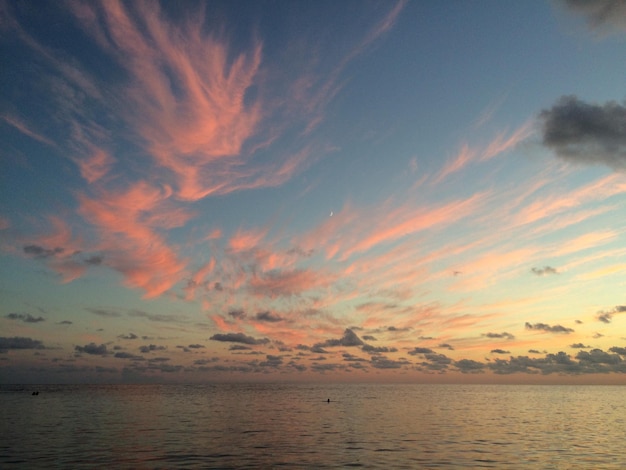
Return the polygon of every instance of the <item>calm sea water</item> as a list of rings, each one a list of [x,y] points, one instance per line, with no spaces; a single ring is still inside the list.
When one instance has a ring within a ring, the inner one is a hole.
[[[39,396],[30,395],[33,388],[19,392],[0,389],[0,468],[237,468],[409,468],[626,469],[626,388],[617,386],[381,385],[230,384],[226,385],[171,385],[39,386]]]

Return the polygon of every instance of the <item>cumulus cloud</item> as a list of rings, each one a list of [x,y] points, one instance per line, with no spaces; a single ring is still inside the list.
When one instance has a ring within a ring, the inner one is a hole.
[[[621,356],[626,356],[626,348],[624,347],[611,347],[609,350],[609,351],[620,355]]]
[[[525,328],[529,330],[537,330],[555,333],[561,333],[568,334],[574,332],[574,330],[570,328],[565,327],[561,325],[556,325],[552,326],[544,323],[538,323],[532,324],[526,321]]]
[[[466,374],[469,373],[483,373],[486,367],[485,364],[473,360],[467,359],[462,359],[458,361],[454,361],[453,365],[462,373]]]
[[[118,338],[128,340],[133,340],[138,338],[138,336],[132,332],[127,335],[122,335],[118,336]]]
[[[36,323],[45,321],[44,317],[38,316],[40,317],[35,317],[29,314],[15,313],[9,313],[4,317],[13,320],[19,320],[26,323]]]
[[[273,313],[269,311],[264,311],[266,312],[261,312],[257,313],[255,317],[257,321],[266,322],[279,322],[283,320],[283,319],[280,315]]]
[[[425,354],[429,354],[434,352],[433,350],[429,348],[419,347],[415,347],[414,349],[408,352],[408,354],[412,355]]]
[[[626,312],[626,305],[620,305],[615,307],[609,311],[599,311],[596,317],[598,321],[605,323],[611,323],[612,319],[615,314]]]
[[[619,0],[560,0],[558,2],[573,12],[585,16],[589,29],[603,33],[608,33],[620,31],[626,31],[626,2]]]
[[[372,367],[379,369],[396,369],[404,367],[402,366],[410,365],[410,362],[402,359],[398,360],[393,360],[388,358],[384,356],[372,356],[371,363]]]
[[[260,339],[256,339],[250,336],[248,336],[242,333],[227,333],[225,334],[216,334],[210,337],[211,340],[225,342],[232,342],[246,344],[250,345],[267,344],[270,340],[266,338]]]
[[[497,348],[490,351],[492,355],[493,354],[510,354],[510,351]]]
[[[320,343],[315,344],[312,349],[321,349],[325,347],[331,347],[344,346],[349,347],[356,346],[360,346],[364,345],[363,341],[356,335],[353,330],[348,328],[344,332],[343,336],[339,339],[330,339]]]
[[[397,348],[393,347],[376,347],[368,344],[364,344],[361,349],[365,352],[372,354],[376,354],[393,352],[397,352]]]
[[[78,346],[80,345],[75,346],[75,351],[81,353],[85,353],[91,355],[99,355],[103,356],[108,353],[107,346],[104,344],[97,345],[93,342],[83,346]]]
[[[236,319],[242,319],[246,318],[246,315],[244,311],[239,309],[235,309],[237,310],[230,310],[228,313],[229,316]]]
[[[543,144],[554,151],[557,156],[570,161],[588,164],[604,164],[616,170],[626,170],[626,106],[613,102],[609,102],[602,105],[585,103],[574,96],[563,96],[550,109],[544,110],[539,114],[543,124]]]
[[[434,371],[439,372],[445,372],[453,360],[443,354],[435,353],[429,353],[422,356],[426,359],[422,362],[417,364],[416,366],[418,370]]]
[[[497,333],[491,332],[489,332],[482,335],[486,337],[493,339],[504,339],[511,340],[516,339],[514,335],[507,332]]]
[[[0,352],[6,352],[7,350],[20,349],[45,349],[42,341],[36,340],[26,337],[0,337]]]
[[[140,352],[145,353],[149,353],[149,352],[166,350],[167,349],[165,346],[150,344],[148,345],[144,345],[139,347]]]
[[[142,356],[141,356],[126,352],[119,352],[114,354],[114,358],[127,359],[138,360],[142,361],[146,359]]]
[[[558,274],[558,271],[554,268],[550,266],[545,266],[542,268],[533,267],[531,270],[532,273],[538,276],[542,276],[554,274]]]

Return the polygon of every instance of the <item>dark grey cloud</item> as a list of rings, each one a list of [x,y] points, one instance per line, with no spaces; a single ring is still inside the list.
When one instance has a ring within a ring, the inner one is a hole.
[[[86,310],[96,315],[104,317],[110,317],[115,318],[120,317],[123,315],[121,313],[116,311],[97,308],[86,308]]]
[[[246,344],[250,345],[267,344],[270,340],[266,338],[262,339],[256,339],[250,336],[248,336],[242,333],[228,333],[224,334],[216,334],[209,338],[212,340],[224,342],[232,342]]]
[[[543,268],[539,268],[535,267],[531,268],[531,272],[536,275],[539,276],[543,276],[555,274],[558,274],[558,270],[550,266],[544,266]]]
[[[138,336],[132,332],[127,335],[119,335],[118,338],[127,340],[131,340],[138,339]]]
[[[427,354],[424,354],[425,361],[417,364],[417,369],[424,371],[424,370],[434,372],[443,372],[447,370],[452,361],[453,360],[443,354],[435,353],[431,353]]]
[[[146,318],[147,320],[155,322],[161,322],[168,323],[185,321],[182,317],[176,315],[158,314],[154,314],[146,312],[139,310],[135,310],[128,312],[128,315],[134,317]]]
[[[362,339],[366,341],[377,341],[376,337],[369,335],[365,335],[361,337],[363,338]]]
[[[556,354],[548,354],[541,358],[530,358],[526,356],[511,357],[509,360],[497,359],[488,364],[488,368],[497,374],[527,373],[532,374],[560,374],[575,375],[595,373],[626,373],[626,363],[617,353],[611,354],[598,349],[588,351],[579,351],[574,359],[563,351]]]
[[[570,345],[570,348],[577,349],[586,349],[591,347],[586,345],[585,345],[582,343],[575,343]]]
[[[281,316],[271,312],[267,311],[263,312],[261,312],[257,313],[255,317],[257,321],[268,322],[279,322],[284,320]]]
[[[331,347],[344,346],[349,347],[356,346],[360,346],[364,345],[363,341],[357,336],[352,329],[347,328],[344,332],[343,336],[339,339],[329,339],[324,342],[315,344],[312,349],[317,348]]]
[[[576,359],[583,363],[608,364],[619,364],[623,361],[618,353],[611,354],[599,349],[594,349],[588,352],[586,351],[579,351],[576,356]]]
[[[142,356],[126,352],[119,352],[114,354],[115,359],[116,358],[125,359],[129,359],[142,361],[146,359]]]
[[[622,0],[559,0],[559,3],[574,13],[584,16],[588,26],[591,30],[603,33],[608,33],[622,31],[626,31],[626,3]]]
[[[259,366],[264,367],[276,368],[280,367],[283,363],[283,359],[282,356],[270,355],[266,355],[266,360],[258,363]]]
[[[73,324],[73,322],[68,320],[64,320],[59,322],[56,324],[65,325],[69,325]]]
[[[246,315],[244,311],[240,309],[229,310],[228,315],[231,316],[233,318],[238,319],[242,319],[246,318]]]
[[[510,351],[497,348],[490,351],[491,354],[510,354]]]
[[[150,345],[144,345],[139,347],[140,352],[145,353],[149,353],[149,352],[166,350],[167,348],[164,346],[152,344],[148,344]]]
[[[97,345],[93,342],[84,346],[75,346],[75,351],[92,355],[99,355],[103,356],[108,354],[107,346],[104,344]]]
[[[402,359],[398,360],[393,360],[388,358],[384,356],[373,356],[371,359],[371,363],[372,367],[379,369],[398,369],[404,366],[410,365],[410,362]]]
[[[342,356],[344,361],[349,362],[369,362],[367,359],[359,357],[349,353],[343,353]]]
[[[342,368],[340,364],[332,363],[323,363],[321,364],[317,363],[313,363],[311,366],[311,370],[318,372],[323,373],[330,371],[334,371]]]
[[[168,357],[155,357],[148,359],[149,364],[150,363],[162,363],[169,362],[171,359]]]
[[[608,350],[611,352],[618,354],[622,356],[626,356],[626,348],[624,347],[612,347]]]
[[[574,332],[574,330],[570,328],[565,327],[561,325],[556,325],[552,326],[547,324],[542,323],[538,323],[532,324],[526,321],[525,328],[529,330],[538,330],[555,333],[561,333],[568,334]]]
[[[248,346],[238,344],[234,344],[229,347],[229,351],[245,351],[250,350],[253,349]]]
[[[615,314],[622,313],[626,312],[626,305],[619,305],[608,311],[599,311],[596,317],[598,321],[605,323],[611,323],[612,319]]]
[[[408,352],[409,355],[428,354],[435,352],[433,350],[429,348],[419,347],[415,347],[414,349]]]
[[[0,352],[6,352],[7,350],[24,349],[45,349],[42,341],[36,340],[26,337],[0,337]]]
[[[97,265],[101,265],[103,261],[103,257],[98,255],[95,255],[85,259],[84,262],[85,264],[97,266]]]
[[[450,350],[454,350],[454,347],[451,345],[447,343],[442,343],[437,346],[438,348],[442,348]]]
[[[389,326],[388,328],[387,326],[387,331],[396,332],[404,332],[411,331],[411,328],[409,327],[403,327],[401,328],[393,326]]]
[[[33,257],[41,259],[53,257],[59,254],[63,253],[64,249],[60,247],[49,249],[42,247],[38,245],[24,245],[23,248],[23,252],[28,255]]]
[[[194,361],[194,364],[197,365],[205,365],[211,363],[217,362],[218,360],[218,358],[214,357],[213,358],[207,359],[199,359]]]
[[[376,347],[368,344],[364,344],[362,347],[362,351],[372,354],[377,354],[384,353],[397,352],[397,349],[394,347],[388,348],[390,347]]]
[[[476,373],[481,373],[485,371],[486,365],[480,362],[468,359],[460,359],[462,360],[452,362],[455,368],[459,371],[464,374],[469,373],[475,374]]]
[[[570,161],[588,164],[604,164],[616,170],[626,170],[626,106],[613,102],[609,102],[602,105],[585,103],[574,96],[564,96],[551,108],[540,113],[543,124],[543,144],[554,151],[557,156]]]
[[[493,339],[504,339],[511,340],[516,339],[514,335],[507,332],[496,333],[492,332],[489,332],[482,335],[486,337]]]
[[[193,349],[200,349],[205,348],[205,346],[201,344],[197,344],[198,343],[194,344],[190,344],[189,343],[188,348]]]
[[[5,316],[5,317],[12,320],[17,320],[28,323],[36,323],[45,321],[44,317],[38,316],[40,317],[35,317],[30,314],[16,313],[10,313]]]

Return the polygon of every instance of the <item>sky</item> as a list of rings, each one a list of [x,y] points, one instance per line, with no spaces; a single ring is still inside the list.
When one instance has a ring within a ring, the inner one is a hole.
[[[626,384],[626,1],[303,1],[107,2],[2,1],[0,7],[0,383],[315,381]]]

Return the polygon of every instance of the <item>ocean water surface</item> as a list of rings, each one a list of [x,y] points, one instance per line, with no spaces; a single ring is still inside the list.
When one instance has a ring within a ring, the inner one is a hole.
[[[265,468],[407,468],[626,469],[626,388],[617,386],[419,385],[345,384],[224,384],[216,385],[50,385],[34,387],[0,386],[0,468],[217,468],[224,469]]]

